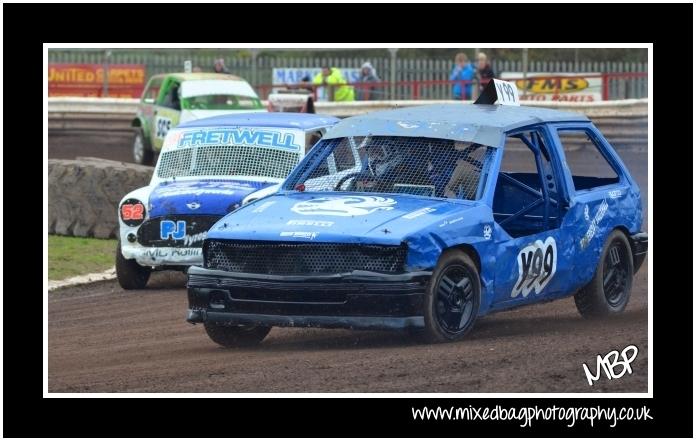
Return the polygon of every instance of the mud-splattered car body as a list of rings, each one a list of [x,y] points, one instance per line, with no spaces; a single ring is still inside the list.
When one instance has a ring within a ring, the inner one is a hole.
[[[443,297],[432,304],[459,311],[465,296],[451,294],[471,282],[479,287],[477,302],[472,303],[473,316],[571,295],[592,281],[611,231],[621,231],[629,241],[634,271],[641,265],[647,246],[647,234],[641,233],[642,217],[640,190],[616,152],[586,116],[535,107],[453,104],[396,109],[349,118],[336,125],[287,179],[278,193],[252,203],[223,218],[211,228],[204,245],[204,266],[189,268],[189,321],[229,325],[382,328],[428,327],[428,299],[444,289]],[[616,174],[613,178],[574,176],[567,165],[560,137],[569,131],[585,134]],[[455,254],[471,264],[475,278],[464,278],[455,286],[446,286],[452,281],[444,276],[442,288],[432,286],[439,267]],[[535,171],[507,172],[502,167],[504,152],[521,148],[527,151]],[[324,165],[357,150],[360,160],[344,164],[349,173],[334,178]]]
[[[311,147],[339,119],[319,115],[275,113],[225,115],[196,120],[179,126],[168,133],[150,184],[126,195],[119,205],[120,245],[120,257],[145,268],[184,268],[190,265],[202,263],[201,247],[208,230],[216,221],[254,197],[255,192],[268,192],[278,186],[305,155]]]

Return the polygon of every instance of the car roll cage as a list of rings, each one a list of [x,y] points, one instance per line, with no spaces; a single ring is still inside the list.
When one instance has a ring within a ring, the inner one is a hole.
[[[519,218],[524,216],[541,205],[544,204],[543,228],[547,230],[550,229],[550,213],[552,204],[558,209],[559,205],[557,200],[551,197],[547,180],[541,175],[544,169],[541,157],[542,153],[549,163],[551,159],[545,145],[543,143],[539,132],[535,131],[531,133],[531,138],[522,133],[513,134],[511,137],[519,139],[530,148],[534,155],[535,162],[542,186],[541,192],[535,189],[502,171],[499,172],[499,176],[504,180],[530,195],[538,197],[538,199],[498,223],[501,227]]]

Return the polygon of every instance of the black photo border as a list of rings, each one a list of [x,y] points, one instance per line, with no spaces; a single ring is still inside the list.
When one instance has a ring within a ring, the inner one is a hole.
[[[336,43],[344,41],[397,42],[543,42],[653,43],[654,175],[653,194],[678,194],[679,200],[691,195],[692,86],[692,5],[634,4],[490,4],[443,5],[435,4],[284,4],[3,4],[4,68],[4,208],[19,207],[4,218],[3,372],[4,436],[13,437],[263,437],[398,437],[619,436],[623,437],[692,436],[692,337],[693,333],[692,294],[677,288],[692,272],[688,231],[683,214],[690,206],[686,198],[681,207],[666,207],[670,200],[655,199],[653,228],[659,238],[650,242],[654,268],[653,317],[654,397],[650,399],[590,398],[431,399],[421,398],[249,398],[141,399],[43,398],[40,310],[32,304],[42,297],[42,279],[33,275],[41,268],[42,228],[38,196],[42,188],[42,155],[37,143],[42,124],[43,43],[160,42],[168,38],[177,42],[228,41],[236,37],[250,42],[283,41]],[[520,428],[518,422],[414,421],[411,407],[464,407],[471,406],[584,406],[650,407],[653,420],[642,422],[622,422],[614,429],[603,423],[567,428],[565,422],[535,422],[531,428]],[[288,29],[285,17],[310,17],[300,29]],[[191,29],[183,34],[178,23],[184,17]]]

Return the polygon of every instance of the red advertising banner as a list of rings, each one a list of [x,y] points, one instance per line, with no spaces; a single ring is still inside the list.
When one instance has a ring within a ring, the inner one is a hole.
[[[51,63],[49,67],[48,77],[49,87],[49,96],[68,96],[101,97],[104,91],[104,66],[100,64]],[[114,64],[108,66],[108,97],[139,98],[145,85],[145,66],[140,64]]]

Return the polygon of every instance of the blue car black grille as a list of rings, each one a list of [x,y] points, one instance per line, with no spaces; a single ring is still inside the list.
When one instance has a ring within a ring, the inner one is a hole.
[[[303,275],[344,273],[359,270],[394,274],[403,272],[407,253],[406,245],[394,246],[318,243],[298,243],[259,241],[206,240],[204,246],[204,264],[205,268],[244,273],[275,275]]]

